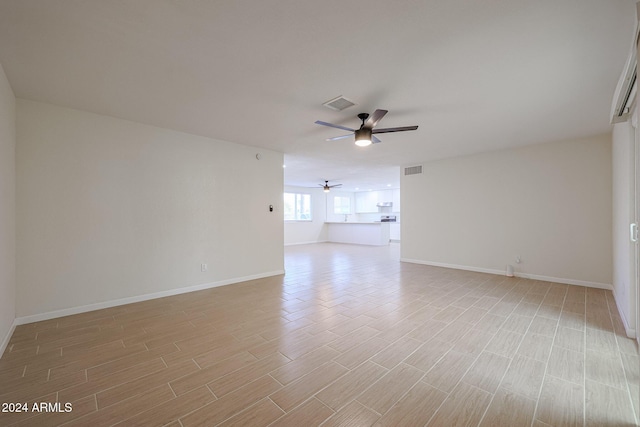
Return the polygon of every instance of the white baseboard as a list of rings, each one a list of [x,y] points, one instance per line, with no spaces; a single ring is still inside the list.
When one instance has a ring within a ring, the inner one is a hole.
[[[565,278],[559,278],[540,275],[520,273],[515,272],[514,275],[517,277],[556,283],[573,285],[608,290],[613,290],[612,284],[603,283],[587,281]]]
[[[635,338],[638,336],[636,335],[637,331],[633,327],[629,325],[629,322],[625,315],[625,313],[622,309],[620,305],[620,299],[618,298],[614,288],[613,293],[614,299],[616,306],[625,330],[627,337],[631,338]]]
[[[612,285],[602,283],[579,280],[564,278],[559,278],[547,276],[514,272],[514,276],[518,277],[549,282],[574,285],[602,289],[609,290],[613,290]],[[484,273],[499,275],[505,276],[506,272],[505,270],[490,269],[477,267],[458,265],[443,263],[401,258],[399,261],[433,266]]]
[[[304,245],[321,243],[325,243],[329,242],[326,240],[322,240],[324,241],[313,241],[303,242],[289,243],[283,245],[285,246],[291,246]]]
[[[405,262],[446,268],[469,271],[484,273],[499,275],[503,275],[506,273],[503,271],[483,268],[458,265],[444,263],[419,260],[404,258],[400,258],[400,262]]]
[[[160,298],[212,288],[258,279],[284,274],[284,270],[276,271],[247,276],[229,279],[197,285],[158,292],[92,304],[53,311],[40,314],[19,317],[15,319],[14,325],[21,325],[66,316],[97,310]]]
[[[14,320],[6,335],[0,344],[0,358],[3,355],[15,330],[15,329],[18,324],[16,320]]]

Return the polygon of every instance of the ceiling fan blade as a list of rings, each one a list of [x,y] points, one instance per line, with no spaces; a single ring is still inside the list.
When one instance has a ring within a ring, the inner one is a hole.
[[[418,126],[406,126],[404,127],[398,127],[390,128],[376,129],[372,130],[373,135],[374,134],[385,133],[397,132],[408,131],[418,130]]]
[[[386,110],[377,109],[366,121],[363,126],[367,128],[372,128],[376,126],[379,121],[389,112]]]
[[[331,185],[328,187],[333,188],[340,187],[343,185],[341,184],[334,184],[336,185]]]
[[[321,121],[315,121],[315,124],[336,128],[353,132],[356,130],[342,126],[333,124]]]
[[[350,135],[345,135],[329,138],[325,140],[327,141],[333,141],[342,139],[346,138],[353,137],[353,134],[348,134]]]
[[[372,136],[372,143],[378,143],[382,142],[382,141],[373,135]]]

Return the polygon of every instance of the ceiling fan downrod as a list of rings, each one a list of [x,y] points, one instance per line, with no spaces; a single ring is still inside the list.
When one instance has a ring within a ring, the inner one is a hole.
[[[369,114],[367,113],[359,113],[357,117],[362,120],[361,128],[364,127],[365,121],[369,116]]]

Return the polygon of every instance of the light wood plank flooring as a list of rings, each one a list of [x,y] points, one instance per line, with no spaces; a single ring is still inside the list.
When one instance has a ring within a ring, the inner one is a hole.
[[[632,426],[638,424],[640,363],[635,341],[626,337],[610,291],[403,263],[398,260],[399,246],[378,247],[322,244],[286,248],[286,275],[18,326],[0,363],[0,403],[28,403],[29,413],[0,413],[0,425],[129,426],[372,426]],[[32,411],[33,402],[71,403],[72,412],[41,413]]]

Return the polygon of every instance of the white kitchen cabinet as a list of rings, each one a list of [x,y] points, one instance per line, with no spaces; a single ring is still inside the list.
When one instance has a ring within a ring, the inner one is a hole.
[[[377,203],[390,202],[392,202],[393,196],[393,190],[388,189],[390,190],[383,190],[374,192],[377,193]]]
[[[400,241],[401,232],[400,229],[400,223],[395,223],[391,222],[389,223],[390,229],[390,240],[393,241]]]
[[[392,190],[392,200],[393,206],[392,211],[395,212],[400,212],[400,189],[396,189]]]
[[[378,191],[355,192],[356,208],[356,213],[375,213],[379,212],[377,205],[379,203],[388,202],[392,202],[393,198],[393,190],[382,190]]]
[[[356,213],[366,213],[377,212],[377,197],[376,192],[371,191],[371,192],[355,192],[356,208]]]

